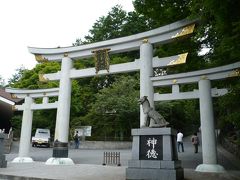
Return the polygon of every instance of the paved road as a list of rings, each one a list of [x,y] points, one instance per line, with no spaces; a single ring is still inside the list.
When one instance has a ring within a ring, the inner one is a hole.
[[[120,152],[121,158],[121,163],[123,166],[127,166],[128,161],[131,157],[131,149],[122,149],[118,150],[108,149],[75,149],[71,147],[70,146],[69,153],[69,157],[73,160],[75,164],[91,164],[102,165],[103,161],[103,155],[104,151],[113,151]],[[32,157],[34,161],[45,162],[48,158],[52,157],[53,148],[37,147],[31,147],[30,150],[30,157]],[[11,152],[11,153],[6,155],[6,159],[10,162],[11,161],[16,157],[18,156],[18,142],[14,142]]]
[[[18,143],[14,141],[14,143],[11,153],[6,156],[9,163],[7,168],[0,168],[0,179],[11,179],[17,178],[13,176],[36,177],[43,179],[63,179],[61,180],[69,179],[73,180],[74,179],[88,180],[92,179],[105,180],[121,180],[125,179],[125,171],[127,167],[127,163],[129,159],[131,159],[131,149],[117,150],[109,150],[110,151],[117,151],[121,153],[121,162],[122,166],[119,167],[115,166],[102,166],[103,158],[103,152],[108,150],[76,149],[70,148],[69,151],[69,157],[74,161],[76,165],[62,166],[48,166],[44,163],[52,154],[52,148],[39,148],[31,147],[30,152],[30,156],[36,161],[33,163],[10,163],[18,154]],[[240,162],[230,154],[220,147],[218,153],[218,158],[219,164],[223,165],[228,172],[223,174],[213,173],[203,173],[195,172],[194,170],[197,166],[197,165],[202,163],[201,145],[199,149],[199,153],[195,154],[189,138],[184,138],[184,144],[185,152],[178,154],[183,166],[185,179],[190,180],[203,180],[201,179],[210,180],[240,180]]]
[[[132,159],[131,158],[131,149],[112,150],[108,149],[75,149],[71,147],[70,146],[69,152],[69,156],[75,163],[76,164],[92,164],[101,165],[103,162],[103,152],[106,151],[115,151],[120,152],[121,156],[121,163],[123,166],[127,166],[128,160]],[[182,163],[183,168],[188,168],[195,169],[198,165],[202,163],[202,150],[200,145],[199,149],[199,153],[194,153],[194,150],[189,137],[188,137],[184,139],[184,146],[185,152],[183,153],[178,153],[178,156]],[[45,162],[48,158],[52,157],[52,148],[31,147],[30,150],[30,155],[33,159],[35,161]],[[220,147],[219,146],[218,157],[218,163],[222,165],[228,170],[240,170],[240,165],[236,165],[237,162],[233,162],[233,160],[227,156],[225,151]],[[11,161],[16,157],[18,156],[18,142],[14,142],[13,146],[12,147],[11,153],[6,155],[7,161]]]

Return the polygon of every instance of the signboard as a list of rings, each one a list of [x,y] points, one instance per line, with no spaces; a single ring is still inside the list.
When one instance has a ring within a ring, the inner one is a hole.
[[[109,60],[108,51],[111,49],[102,49],[98,50],[92,51],[95,55],[95,65],[96,73],[97,75],[98,71],[103,70],[107,70],[109,73]]]
[[[75,129],[75,134],[76,132],[77,130],[79,135],[80,136],[91,136],[91,132],[92,126],[79,126],[79,127]]]
[[[140,136],[140,150],[139,159],[142,160],[162,160],[163,158],[163,151],[162,140],[162,136],[158,135],[148,135],[146,136]]]

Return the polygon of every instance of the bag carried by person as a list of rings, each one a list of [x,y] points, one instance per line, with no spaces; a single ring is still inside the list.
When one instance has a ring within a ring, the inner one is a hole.
[[[197,136],[193,136],[195,137],[192,137],[192,143],[195,144],[199,144],[199,140]]]

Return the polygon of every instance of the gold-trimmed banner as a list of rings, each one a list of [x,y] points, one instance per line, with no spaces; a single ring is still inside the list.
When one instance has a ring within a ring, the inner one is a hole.
[[[172,38],[176,38],[187,35],[193,33],[195,26],[195,24],[192,24],[188,26],[183,28],[182,31],[173,36],[172,37]]]
[[[12,111],[13,111],[17,110],[15,105],[12,105]]]
[[[40,62],[38,63],[46,62],[49,60],[43,57],[43,56],[39,54],[35,54],[35,57],[36,61]]]
[[[109,53],[110,49],[100,49],[98,50],[93,50],[92,53],[94,53],[95,63],[96,74],[99,74],[97,73],[101,70],[107,70],[109,72],[110,61],[108,53]]]
[[[17,99],[17,96],[15,94],[11,94],[11,98],[13,99]]]
[[[234,70],[230,73],[229,73],[228,77],[235,77],[240,76],[240,69],[236,69]]]
[[[39,81],[42,82],[47,82],[49,80],[43,76],[45,75],[43,74],[39,74]]]
[[[167,64],[168,66],[173,65],[182,64],[186,63],[186,60],[188,53],[182,53],[184,54],[179,54],[177,59],[171,61]]]

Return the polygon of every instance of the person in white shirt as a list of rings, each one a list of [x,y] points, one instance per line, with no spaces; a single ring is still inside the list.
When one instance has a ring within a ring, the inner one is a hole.
[[[183,138],[183,133],[180,132],[182,131],[178,131],[177,136],[177,148],[179,153],[180,151],[180,145],[183,153],[184,151]]]

